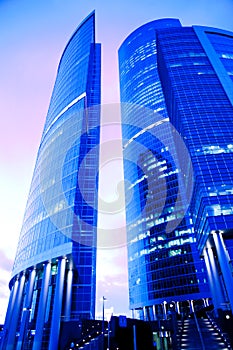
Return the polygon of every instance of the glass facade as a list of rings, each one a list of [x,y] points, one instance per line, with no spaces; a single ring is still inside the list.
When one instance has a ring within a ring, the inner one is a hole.
[[[221,308],[233,309],[232,249],[233,207],[233,154],[232,150],[233,110],[233,89],[232,74],[233,61],[232,57],[233,47],[233,33],[213,28],[195,26],[193,27],[175,28],[171,30],[164,29],[157,33],[158,47],[158,67],[170,120],[179,131],[185,141],[190,153],[193,165],[195,179],[193,196],[191,206],[191,213],[196,234],[199,252],[204,256],[207,268],[213,299],[216,309]],[[216,293],[216,285],[220,285],[219,292]]]
[[[200,249],[202,249],[208,236],[208,229],[223,229],[232,224],[232,153],[231,146],[232,105],[225,92],[214,66],[211,63],[193,28],[183,28],[179,30],[173,30],[168,36],[166,31],[158,33],[159,43],[159,60],[162,79],[167,74],[165,93],[174,94],[174,100],[176,104],[176,113],[172,112],[173,107],[169,96],[167,100],[171,120],[178,129],[185,139],[192,158],[195,174],[195,194],[193,198],[192,211]],[[215,54],[221,57],[224,52],[230,52],[229,45],[230,37],[225,43],[221,35],[213,34],[208,34],[209,40],[213,42],[213,47],[217,50]],[[233,48],[233,36],[230,43]],[[230,70],[230,64],[224,67]],[[206,231],[205,226],[210,226]],[[205,215],[199,215],[200,211]],[[229,72],[225,71],[226,77]]]
[[[88,319],[95,317],[96,258],[96,245],[98,169],[98,160],[99,130],[100,78],[100,44],[95,44],[95,14],[93,11],[79,26],[68,43],[61,58],[39,149],[20,236],[10,284],[11,293],[5,322],[2,349],[57,349],[61,321]]]
[[[126,182],[126,210],[128,245],[129,290],[130,298],[130,308],[139,312],[140,317],[151,319],[165,316],[170,302],[180,312],[188,312],[192,307],[192,300],[201,307],[202,299],[210,297],[205,270],[204,261],[199,257],[192,219],[188,210],[189,196],[185,177],[192,177],[192,165],[190,161],[189,154],[184,145],[179,141],[183,152],[181,157],[176,142],[178,138],[169,121],[169,115],[160,78],[158,66],[158,44],[156,33],[163,29],[167,31],[182,30],[180,22],[175,19],[164,19],[151,22],[137,29],[124,41],[119,50],[120,89],[122,106],[122,125],[125,180],[129,181],[131,185]]]

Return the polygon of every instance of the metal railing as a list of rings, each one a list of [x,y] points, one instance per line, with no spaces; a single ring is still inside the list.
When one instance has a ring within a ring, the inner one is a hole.
[[[205,347],[203,337],[199,326],[195,312],[193,313],[196,325],[200,339],[202,348],[202,350],[205,350]]]
[[[75,349],[92,350],[99,350],[103,348],[104,338],[102,333],[101,335],[95,338],[92,338],[89,342],[84,344],[79,347],[75,347]]]

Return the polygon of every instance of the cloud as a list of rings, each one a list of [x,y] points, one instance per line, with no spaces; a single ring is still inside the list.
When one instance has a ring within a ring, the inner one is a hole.
[[[0,250],[0,254],[1,270],[8,271],[6,272],[11,272],[13,265],[13,260],[7,257],[4,251]]]
[[[105,308],[108,309],[112,308],[114,315],[124,314],[125,315],[130,316],[129,306],[128,285],[127,281],[125,279],[125,275],[121,278],[113,276],[112,278],[109,277],[108,281],[97,281],[97,288],[96,313],[96,318],[102,318],[102,297],[105,296],[107,300],[105,302]]]
[[[122,279],[123,278],[127,279],[127,256],[126,247],[123,247],[123,248],[107,250],[100,250],[97,254],[97,262],[98,280],[104,281],[108,281],[114,279],[118,281]]]
[[[9,295],[9,290],[8,286],[6,282],[2,280],[0,280],[0,298],[3,299],[7,299]]]
[[[104,295],[107,299],[105,305],[106,309],[113,308],[113,314],[116,315],[122,314],[130,316],[129,308],[128,283],[127,258],[127,254],[126,247],[122,248],[109,250],[100,250],[97,260],[97,286],[96,309],[96,318],[101,318],[102,312],[102,299]]]
[[[1,299],[0,308],[0,324],[4,323],[5,316],[7,308],[10,291],[9,288],[9,282],[11,274],[11,269],[13,261],[10,259],[0,250],[0,301]]]

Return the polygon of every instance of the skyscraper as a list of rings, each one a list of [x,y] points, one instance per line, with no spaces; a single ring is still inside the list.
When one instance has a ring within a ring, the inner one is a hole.
[[[128,253],[130,304],[130,308],[139,311],[139,317],[152,319],[158,317],[166,317],[169,305],[179,312],[187,312],[193,308],[193,300],[201,305],[200,300],[210,297],[204,271],[204,264],[199,258],[196,246],[192,223],[189,213],[185,213],[187,208],[188,194],[185,190],[183,176],[191,177],[192,167],[187,150],[181,145],[184,159],[179,159],[175,146],[174,133],[170,124],[157,65],[157,53],[156,30],[166,27],[175,27],[179,25],[179,20],[168,19],[155,21],[147,24],[134,31],[124,42],[120,48],[119,55],[121,103],[130,102],[122,107],[124,162],[124,168],[125,178],[133,184],[129,187],[134,190],[135,200],[130,202],[127,197],[131,195],[130,191],[126,188],[126,199],[128,203],[126,212],[128,239]],[[128,160],[134,154],[134,167]],[[137,146],[143,144],[143,148]]]
[[[216,309],[233,309],[233,280],[232,276],[233,240],[232,230],[233,226],[233,170],[232,166],[233,154],[232,150],[233,110],[233,33],[219,29],[197,26],[175,28],[170,32],[164,29],[157,33],[158,47],[158,68],[170,119],[184,139],[191,155],[195,179],[193,196],[191,204],[191,213],[200,254],[204,256],[208,272],[213,301]]]
[[[232,137],[232,100],[233,44],[232,33],[215,29],[196,26],[192,27],[182,27],[178,19],[162,19],[145,24],[129,35],[119,49],[119,57],[121,102],[128,103],[122,107],[124,162],[125,177],[131,182],[131,186],[126,185],[127,219],[129,270],[130,308],[140,310],[144,317],[156,317],[163,306],[164,313],[168,310],[164,305],[185,305],[184,301],[191,300],[190,309],[202,300],[205,307],[209,295],[204,265],[205,260],[212,300],[216,309],[232,306],[232,216]],[[184,142],[177,145],[176,129]],[[193,193],[191,197],[187,187],[193,185]],[[129,201],[134,189],[134,201]],[[189,210],[185,212],[190,202]]]
[[[95,44],[95,13],[93,12],[81,23],[70,39],[62,55],[60,62],[38,153],[19,241],[10,284],[10,297],[5,322],[2,349],[57,349],[61,321],[88,319],[95,318],[96,254],[97,192],[98,182],[98,158],[99,130],[99,117],[100,91],[100,44]],[[90,156],[86,157],[89,151]]]

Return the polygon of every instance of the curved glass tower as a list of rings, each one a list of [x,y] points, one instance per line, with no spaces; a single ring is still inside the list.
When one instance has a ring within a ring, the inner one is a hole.
[[[95,44],[95,16],[94,11],[81,23],[69,41],[62,55],[38,153],[19,241],[10,284],[11,293],[5,322],[2,349],[57,349],[61,321],[88,319],[95,317],[96,255],[97,192],[98,182],[98,157],[99,131],[99,122],[100,86],[100,44]]]
[[[191,217],[187,210],[190,198],[187,179],[190,179],[190,187],[192,187],[192,166],[188,151],[169,122],[169,116],[159,74],[157,59],[158,43],[155,33],[161,29],[174,30],[182,27],[177,19],[164,19],[151,22],[140,27],[127,37],[119,49],[120,88],[122,106],[122,122],[124,165],[125,178],[132,184],[126,188],[126,212],[127,226],[130,308],[139,312],[139,317],[146,319],[165,318],[169,307],[176,308],[178,313],[192,311],[194,306],[202,307],[210,295],[205,272],[204,261],[199,258]]]

